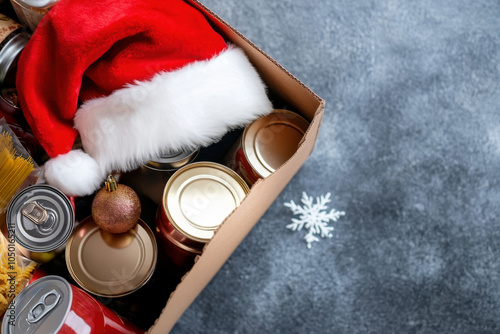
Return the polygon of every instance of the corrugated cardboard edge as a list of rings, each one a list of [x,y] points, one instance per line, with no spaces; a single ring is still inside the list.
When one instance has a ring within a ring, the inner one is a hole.
[[[313,150],[316,141],[324,111],[325,102],[311,90],[249,40],[214,13],[196,0],[186,1],[206,14],[207,18],[225,38],[242,48],[261,75],[266,84],[305,116],[312,120],[310,125],[296,153],[282,166],[274,173],[264,180],[259,180],[252,188],[250,192],[241,204],[225,221],[220,227],[210,243],[206,245],[202,256],[198,258],[194,266],[182,279],[180,283],[170,297],[160,316],[147,333],[157,334],[169,332],[183,313],[215,275],[233,252],[297,172]]]

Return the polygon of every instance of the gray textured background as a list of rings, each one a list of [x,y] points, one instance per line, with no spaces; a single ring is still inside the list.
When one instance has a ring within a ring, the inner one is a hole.
[[[500,4],[498,0],[483,1],[299,0],[264,1],[204,0],[206,4],[294,74],[328,102],[315,152],[213,280],[186,312],[174,328],[173,333],[500,333],[500,234],[498,225],[500,190],[498,173],[500,165]],[[303,191],[315,196],[332,192],[331,206],[347,214],[334,224],[334,237],[316,242],[309,251],[303,240],[305,232],[293,232],[285,228],[293,215],[282,203],[292,200],[299,202]]]

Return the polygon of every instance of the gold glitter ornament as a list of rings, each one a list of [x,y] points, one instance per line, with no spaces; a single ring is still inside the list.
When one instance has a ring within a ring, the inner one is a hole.
[[[92,216],[96,224],[102,229],[111,233],[123,233],[135,227],[140,217],[141,211],[141,205],[138,195],[129,187],[122,184],[118,184],[112,175],[109,175],[105,183],[105,187],[100,190],[96,195],[92,203]]]

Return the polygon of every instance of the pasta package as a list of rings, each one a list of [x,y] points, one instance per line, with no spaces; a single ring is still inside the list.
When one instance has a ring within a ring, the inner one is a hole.
[[[24,257],[16,253],[15,241],[14,237],[10,234],[7,239],[3,234],[0,234],[0,315],[3,315],[8,308],[12,300],[27,286],[39,264]]]
[[[41,171],[11,130],[3,117],[0,121],[0,215],[4,214],[7,209],[9,202],[17,191],[29,185],[36,183]]]

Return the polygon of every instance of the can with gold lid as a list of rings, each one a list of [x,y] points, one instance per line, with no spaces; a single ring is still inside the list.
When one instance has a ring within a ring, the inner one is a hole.
[[[290,158],[296,151],[309,125],[308,121],[296,113],[282,109],[276,109],[272,113],[257,120],[246,127],[242,135],[225,157],[224,163],[239,174],[251,187],[258,179],[267,177],[270,175]]]
[[[192,162],[198,154],[199,150],[185,150],[165,153],[149,161],[135,170],[130,172],[124,173],[120,176],[120,183],[124,184],[132,188],[138,195],[147,197],[152,200],[155,204],[160,204],[165,186],[169,178],[180,168]]]
[[[225,166],[211,162],[196,162],[180,169],[168,180],[163,196],[162,203],[158,210],[156,220],[156,235],[165,252],[176,266],[185,267],[193,263],[194,258],[201,253],[204,246],[213,236],[216,230],[225,219],[241,202],[249,191],[248,185],[236,173]]]
[[[14,238],[17,247],[23,255],[37,262],[43,263],[49,261],[58,253],[62,252],[74,228],[74,209],[69,199],[59,190],[51,186],[43,184],[37,184],[24,189],[14,196],[10,203],[6,214],[7,228],[9,232]]]
[[[136,291],[147,283],[153,274],[157,260],[157,244],[153,233],[144,221],[140,220],[136,226],[127,232],[119,234],[111,234],[99,228],[95,223],[91,215],[80,223],[67,242],[65,257],[67,268],[73,279],[85,290],[95,295],[106,297],[120,297],[128,295]]]

